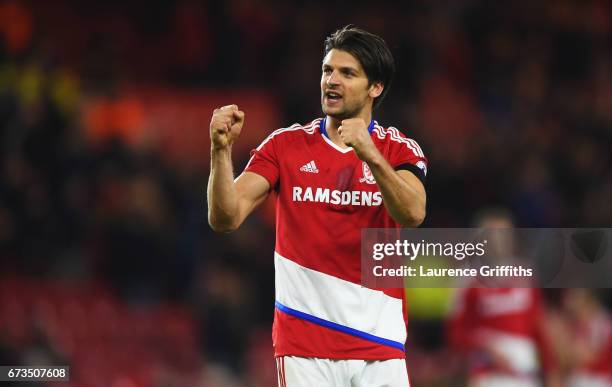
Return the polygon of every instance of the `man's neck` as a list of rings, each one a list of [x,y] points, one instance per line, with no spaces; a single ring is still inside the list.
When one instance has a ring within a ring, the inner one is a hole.
[[[326,120],[326,131],[330,140],[335,144],[342,148],[347,148],[347,147],[342,140],[338,132],[338,129],[341,124],[341,120],[327,115]],[[366,124],[366,126],[369,126],[372,118],[371,112],[360,114],[353,118],[362,118]]]

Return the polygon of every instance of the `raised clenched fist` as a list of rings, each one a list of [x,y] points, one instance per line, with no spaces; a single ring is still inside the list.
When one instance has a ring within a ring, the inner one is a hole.
[[[244,112],[240,111],[236,105],[228,105],[214,110],[210,124],[210,128],[211,144],[214,149],[222,149],[231,146],[235,139],[240,135],[245,118]]]
[[[366,162],[370,160],[376,151],[376,147],[371,139],[367,126],[364,120],[360,118],[353,118],[342,120],[338,130],[341,139],[344,143],[346,145],[353,148],[359,158]]]

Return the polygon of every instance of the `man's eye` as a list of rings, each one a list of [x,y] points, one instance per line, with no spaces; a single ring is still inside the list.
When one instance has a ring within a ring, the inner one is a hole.
[[[323,69],[323,73],[326,74],[330,74],[332,72],[331,69]]]

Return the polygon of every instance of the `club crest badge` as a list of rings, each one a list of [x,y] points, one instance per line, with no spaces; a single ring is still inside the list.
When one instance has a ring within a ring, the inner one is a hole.
[[[366,162],[363,162],[362,165],[363,176],[359,181],[360,183],[375,184],[376,182],[372,173],[369,167]]]
[[[422,170],[425,176],[427,175],[427,167],[425,163],[421,160],[416,163],[416,166]]]

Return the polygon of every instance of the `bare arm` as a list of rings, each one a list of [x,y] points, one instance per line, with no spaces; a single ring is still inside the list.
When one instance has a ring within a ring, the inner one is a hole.
[[[425,215],[426,193],[422,183],[412,172],[404,170],[395,171],[376,148],[377,155],[367,162],[370,168],[382,195],[385,206],[392,218],[404,227],[417,227],[423,222]]]
[[[344,120],[338,130],[342,140],[347,145],[353,147],[358,157],[368,164],[382,195],[386,209],[394,220],[404,227],[417,227],[422,223],[425,217],[426,194],[423,184],[413,173],[405,170],[395,171],[378,150],[372,141],[364,121],[358,118]]]
[[[249,214],[267,197],[270,187],[269,183],[265,178],[254,173],[246,172],[234,180],[231,152],[232,144],[239,135],[244,122],[244,113],[238,110],[237,105],[230,105],[214,111],[210,126],[211,138],[211,167],[207,191],[208,201],[208,221],[214,231],[221,232],[231,232],[238,228]]]

